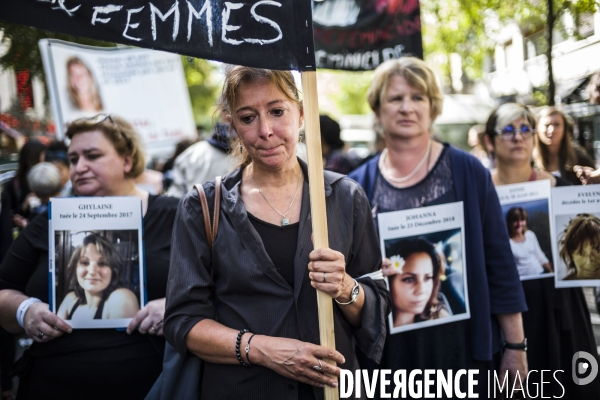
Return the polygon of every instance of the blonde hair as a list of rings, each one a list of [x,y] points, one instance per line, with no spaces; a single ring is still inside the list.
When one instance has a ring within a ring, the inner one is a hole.
[[[65,135],[71,140],[78,134],[97,130],[102,132],[107,139],[112,143],[117,153],[121,156],[131,156],[132,160],[132,169],[124,176],[133,179],[140,176],[145,170],[146,159],[143,151],[141,138],[130,123],[126,120],[120,117],[107,115],[106,119],[99,123],[92,122],[97,117],[77,119],[69,124]]]
[[[92,73],[88,66],[77,56],[72,56],[67,61],[67,73],[68,77],[67,82],[67,90],[69,94],[69,98],[72,105],[74,107],[77,109],[81,109],[79,94],[76,89],[73,85],[70,76],[70,70],[71,66],[76,65],[80,66],[86,70],[90,78],[93,83],[92,88],[92,95],[94,102],[95,111],[100,111],[103,109],[103,105],[96,82]]]
[[[302,103],[300,99],[300,93],[295,83],[293,75],[290,71],[283,71],[263,69],[235,65],[227,68],[223,87],[219,102],[219,110],[229,116],[230,128],[235,130],[232,116],[234,108],[239,100],[238,95],[238,90],[241,84],[253,82],[264,79],[271,83],[290,101],[298,106],[299,110],[302,110]],[[230,134],[232,153],[238,160],[238,164],[243,167],[251,163],[252,161],[239,136]]]
[[[391,79],[395,76],[399,76],[405,79],[410,86],[420,91],[429,98],[431,113],[430,117],[432,122],[442,113],[443,99],[443,95],[437,83],[435,74],[423,60],[413,57],[400,57],[402,58],[388,60],[378,66],[371,84],[367,93],[367,99],[370,106],[373,111],[377,112],[380,108],[387,91]]]

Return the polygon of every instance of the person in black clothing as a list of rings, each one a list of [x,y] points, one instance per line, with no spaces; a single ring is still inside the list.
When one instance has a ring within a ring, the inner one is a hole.
[[[0,268],[0,325],[14,333],[25,332],[35,342],[18,362],[17,368],[20,379],[18,395],[19,399],[143,399],[161,372],[164,344],[162,334],[172,229],[178,201],[174,199],[151,195],[135,186],[134,179],[144,171],[145,158],[141,150],[141,139],[130,124],[122,119],[105,115],[99,115],[90,119],[77,120],[70,125],[65,135],[71,139],[68,156],[71,164],[71,179],[76,194],[83,196],[139,196],[142,203],[148,303],[133,318],[126,331],[107,329],[72,329],[67,323],[48,309],[48,215],[43,214],[34,219],[14,242]],[[26,307],[21,325],[17,317],[17,309]]]
[[[574,385],[572,378],[572,356],[579,351],[584,351],[598,357],[589,311],[581,288],[554,288],[554,279],[534,279],[521,281],[529,310],[522,314],[524,331],[527,338],[527,358],[530,371],[550,370],[554,371],[561,370],[565,372],[557,376],[562,386],[554,380],[544,392],[549,396],[562,397],[565,392],[569,399],[586,399],[597,398],[600,391],[600,382],[596,380],[588,385]],[[535,119],[527,107],[513,103],[508,103],[501,106],[492,113],[487,122],[485,140],[489,150],[495,155],[497,168],[492,171],[492,178],[495,186],[550,179],[551,186],[567,186],[571,183],[563,178],[554,176],[547,172],[534,169],[530,162],[533,150]]]
[[[340,137],[341,131],[340,125],[333,119],[326,115],[320,115],[319,119],[320,123],[322,152],[324,160],[324,169],[346,175],[352,171],[355,167],[343,150],[345,143]]]
[[[312,249],[307,165],[295,156],[304,117],[293,75],[288,71],[273,71],[233,65],[226,73],[221,105],[238,136],[231,147],[240,160],[240,167],[223,178],[218,232],[212,250],[208,245],[198,193],[191,190],[181,201],[175,223],[164,335],[181,355],[192,354],[204,360],[201,398],[206,399],[324,399],[324,385],[336,387],[340,368],[358,369],[354,348],[357,344],[371,358],[378,361],[386,334],[384,327],[389,303],[389,295],[382,280],[374,280],[365,275],[380,270],[381,258],[375,229],[365,195],[356,182],[336,173],[324,171],[324,182],[330,234],[328,248]],[[316,289],[323,291],[333,303],[336,349],[319,346]],[[215,183],[207,182],[203,186],[210,205],[215,194]],[[337,361],[339,367],[329,364],[324,358]]]
[[[22,221],[29,216],[29,210],[27,198],[30,193],[29,187],[27,183],[27,174],[33,166],[43,161],[45,145],[37,139],[30,139],[20,150],[18,168],[15,177],[6,184],[2,193],[2,213],[9,213],[15,226],[22,228],[27,224]]]

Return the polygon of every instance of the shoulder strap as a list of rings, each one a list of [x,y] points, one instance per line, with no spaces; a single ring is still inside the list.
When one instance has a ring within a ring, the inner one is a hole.
[[[213,217],[211,222],[210,214],[207,200],[205,192],[201,184],[196,184],[194,186],[198,193],[202,209],[203,216],[206,236],[208,241],[209,247],[212,249],[218,230],[220,210],[221,190],[221,177],[217,176],[215,180],[215,193],[213,211]]]

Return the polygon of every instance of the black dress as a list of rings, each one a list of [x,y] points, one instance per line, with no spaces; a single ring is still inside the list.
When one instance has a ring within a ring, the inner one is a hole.
[[[600,399],[600,378],[587,385],[575,385],[572,379],[572,358],[577,351],[585,351],[599,359],[589,312],[582,288],[555,288],[553,277],[540,279],[521,281],[529,310],[522,314],[525,335],[528,339],[528,364],[529,370],[564,370],[556,376],[564,387],[564,390],[554,379],[550,379],[552,387],[545,385],[544,396],[552,396],[561,397],[564,391],[564,398],[573,399]],[[567,186],[571,184],[563,178],[557,178],[557,186]],[[539,382],[539,373],[532,378]]]
[[[18,363],[20,380],[18,399],[143,399],[161,372],[164,347],[164,339],[151,335],[143,335],[137,332],[128,335],[124,330],[108,329],[77,329],[56,339],[43,343],[34,343]],[[48,303],[48,221],[47,213],[35,218],[16,240],[0,268],[0,289],[14,289]],[[148,300],[165,298],[170,256],[172,228],[179,199],[150,195],[147,212],[144,218],[144,243],[146,257]]]

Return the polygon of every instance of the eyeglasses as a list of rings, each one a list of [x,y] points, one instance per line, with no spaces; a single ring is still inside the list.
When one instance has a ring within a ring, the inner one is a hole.
[[[101,124],[106,120],[110,121],[121,135],[125,141],[127,147],[129,151],[133,151],[133,145],[131,139],[126,135],[124,133],[120,128],[118,124],[114,121],[110,114],[106,114],[102,113],[91,117],[87,117],[78,119],[73,121],[72,123],[78,123],[83,122],[88,123],[92,125],[97,125]]]
[[[506,127],[496,130],[497,134],[501,136],[505,140],[514,140],[516,136],[517,132],[521,134],[521,136],[525,139],[532,137],[536,130],[528,125],[523,125],[519,128],[515,127],[512,125],[507,125]]]

